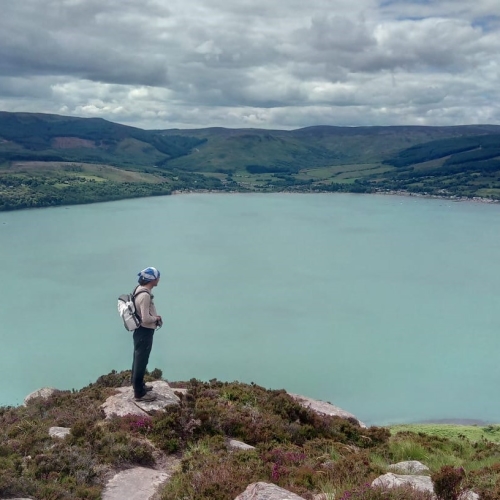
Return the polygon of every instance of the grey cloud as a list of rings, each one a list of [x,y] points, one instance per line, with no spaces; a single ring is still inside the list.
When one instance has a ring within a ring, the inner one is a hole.
[[[166,3],[158,0],[143,0],[139,2],[132,0],[108,0],[104,2],[99,0],[23,0],[23,2],[16,2],[12,0],[4,0],[1,5],[5,15],[3,19],[8,19],[17,26],[27,27],[31,25],[38,25],[51,32],[79,29],[88,34],[98,33],[103,26],[116,25],[125,22],[130,25],[142,18],[153,19],[157,17],[168,17],[171,13]]]
[[[117,10],[120,4],[116,2],[103,3],[92,0],[88,2],[49,2],[45,5],[41,2],[28,1],[19,3],[19,10],[15,10],[11,3],[0,23],[0,69],[3,74],[20,75],[70,75],[104,82],[130,84],[161,85],[168,83],[166,63],[163,59],[159,61],[155,54],[144,54],[137,45],[136,28],[128,31],[128,40],[123,35],[121,43],[117,43],[112,31],[108,31],[106,23],[99,28],[99,15],[103,12],[100,5],[107,5],[106,12],[111,14],[113,5]],[[40,29],[40,24],[49,28]]]
[[[23,98],[28,95],[32,99],[48,99],[53,95],[50,87],[50,83],[42,81],[44,79],[39,77],[30,79],[15,77],[0,77],[0,95],[4,98]]]
[[[69,75],[91,80],[109,83],[154,85],[163,85],[168,82],[167,71],[164,61],[149,60],[145,61],[137,55],[124,55],[113,50],[104,51],[98,47],[88,47],[85,52],[67,47],[55,46],[51,41],[44,45],[38,44],[34,50],[24,50],[20,47],[13,48],[9,47],[4,52],[5,44],[0,50],[0,71],[4,74],[15,76],[52,75]]]
[[[307,3],[302,0],[189,0],[26,0],[3,0],[0,26],[0,106],[14,111],[32,103],[33,109],[106,118],[140,126],[234,126],[293,127],[323,123],[350,125],[393,123],[447,123],[454,119],[473,122],[477,119],[498,120],[500,96],[497,71],[500,59],[496,49],[500,42],[500,28],[496,14],[498,0],[436,0],[431,2],[360,0],[311,0]]]
[[[443,19],[434,19],[414,22],[410,21],[389,25],[387,29],[387,38],[381,45],[380,50],[383,54],[396,56],[393,58],[398,61],[398,65],[421,66],[425,65],[441,69],[449,67],[453,69],[458,65],[465,64],[469,53],[476,53],[479,48],[477,43],[483,35],[465,22]]]
[[[418,70],[424,67],[455,71],[461,66],[468,64],[468,59],[471,54],[476,55],[485,52],[493,55],[494,47],[480,44],[482,33],[465,22],[445,19],[417,20],[383,23],[369,27],[363,24],[357,24],[345,19],[315,21],[303,38],[308,48],[300,54],[301,59],[323,64],[325,68],[337,66],[355,72],[375,72],[388,69],[405,68],[409,70]],[[349,35],[345,35],[336,26],[342,26]]]
[[[308,31],[311,46],[321,51],[325,51],[340,50],[349,53],[354,53],[362,51],[375,45],[376,41],[373,35],[362,22],[355,22],[349,18],[337,16],[325,17],[316,16],[311,20],[311,27]]]

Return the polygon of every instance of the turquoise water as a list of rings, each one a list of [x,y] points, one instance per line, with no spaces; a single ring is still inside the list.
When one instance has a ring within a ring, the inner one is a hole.
[[[0,405],[20,404],[26,394],[44,385],[76,390],[112,370],[129,369],[131,360],[131,334],[124,330],[116,309],[117,296],[134,288],[136,272],[147,266],[157,266],[163,274],[159,287],[155,289],[156,303],[166,325],[157,332],[149,367],[160,367],[168,380],[209,379],[252,381],[269,388],[281,388],[332,402],[371,424],[458,418],[500,422],[498,387],[500,376],[500,206],[405,197],[341,195],[225,195],[195,194],[0,214],[0,272],[3,277],[0,340]]]

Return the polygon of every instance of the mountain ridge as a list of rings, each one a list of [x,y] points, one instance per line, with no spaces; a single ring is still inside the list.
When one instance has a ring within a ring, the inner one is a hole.
[[[317,125],[291,130],[211,127],[192,129],[161,129],[147,130],[116,123],[100,118],[83,118],[49,114],[0,112],[0,209],[12,209],[165,194],[181,190],[251,191],[268,192],[285,191],[402,192],[443,196],[500,199],[500,125],[489,124],[445,126],[399,125],[394,126],[348,127]],[[138,177],[133,182],[125,172],[136,172]]]

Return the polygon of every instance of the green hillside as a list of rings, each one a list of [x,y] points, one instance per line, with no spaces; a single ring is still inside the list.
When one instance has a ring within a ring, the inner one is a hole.
[[[0,112],[0,210],[102,201],[139,196],[164,195],[175,191],[200,190],[274,192],[278,191],[315,192],[394,192],[457,197],[476,197],[500,199],[500,125],[471,125],[451,127],[400,126],[396,127],[347,127],[317,126],[294,130],[230,129],[225,128],[146,130],[114,123],[98,118],[81,118],[40,114]]]
[[[432,160],[446,158],[444,165],[448,166],[462,164],[476,164],[480,162],[496,158],[500,156],[500,143],[498,134],[490,134],[486,135],[431,141],[411,147],[400,152],[392,158],[383,162],[398,167],[403,167],[425,162]]]
[[[117,124],[98,118],[85,119],[52,115],[0,112],[0,162],[13,161],[74,161],[108,163],[112,165],[136,168],[148,166],[187,154],[204,140],[191,137],[172,135],[167,136],[157,131],[149,131]]]
[[[437,140],[448,139],[459,139],[490,134],[494,131],[500,135],[500,126],[425,127],[350,127],[317,126],[290,131],[283,131],[252,129],[223,129],[219,128],[182,131],[164,131],[165,134],[184,134],[206,140],[203,144],[184,157],[171,160],[170,165],[195,171],[232,171],[246,168],[250,165],[259,165],[279,169],[287,168],[292,171],[304,168],[350,164],[363,164],[384,161],[411,147]]]
[[[383,163],[397,168],[397,173],[386,179],[382,182],[394,189],[403,189],[413,192],[418,192],[423,190],[446,194],[451,194],[463,196],[474,196],[500,198],[500,135],[496,133],[477,136],[463,137],[432,141],[405,149],[388,159]]]

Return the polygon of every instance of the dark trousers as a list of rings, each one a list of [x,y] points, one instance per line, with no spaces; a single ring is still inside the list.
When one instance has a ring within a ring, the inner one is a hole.
[[[140,327],[135,330],[133,335],[134,349],[132,369],[131,380],[135,397],[142,397],[144,394],[144,378],[153,342],[154,329]]]

